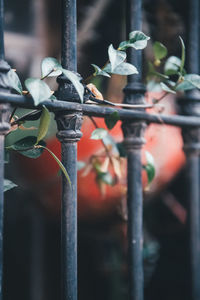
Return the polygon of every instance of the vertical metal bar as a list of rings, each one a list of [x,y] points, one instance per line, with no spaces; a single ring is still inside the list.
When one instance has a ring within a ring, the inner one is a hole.
[[[3,287],[2,283],[3,275],[3,224],[4,206],[4,200],[3,195],[4,197],[3,191],[3,187],[4,169],[4,137],[2,134],[0,137],[0,300],[2,300],[2,291]]]
[[[143,243],[142,220],[143,209],[142,200],[142,182],[140,174],[141,174],[141,153],[140,149],[135,149],[131,148],[128,152],[128,240],[129,248],[128,252],[129,278],[129,296],[131,300],[135,299],[139,300],[143,300],[143,261],[142,257]]]
[[[199,39],[200,27],[199,29],[200,23],[199,15],[200,9],[200,5],[199,0],[190,0],[189,2],[190,6],[189,15],[189,34],[188,53],[189,53],[188,60],[188,69],[189,73],[194,73],[198,74],[199,72],[199,62],[200,64],[199,51],[200,46],[199,43]]]
[[[187,170],[188,174],[187,178],[189,183],[189,188],[188,199],[189,203],[188,216],[188,222],[189,228],[188,228],[190,248],[190,275],[191,281],[190,283],[192,298],[194,300],[200,299],[200,289],[199,285],[200,275],[200,202],[199,204],[200,198],[200,194],[199,183],[200,179],[199,174],[200,174],[199,163],[199,156],[192,155],[188,157],[187,164]]]
[[[4,137],[10,126],[9,125],[8,121],[9,113],[9,109],[8,105],[4,104],[3,104],[1,105],[0,106],[0,300],[4,299],[3,298],[3,227],[4,207]],[[0,90],[1,92],[1,87]]]
[[[66,169],[70,177],[71,183],[67,182],[65,177],[62,178],[62,204],[61,227],[61,258],[62,300],[77,300],[77,141],[81,138],[82,134],[80,130],[82,122],[82,116],[72,111],[71,114],[56,116],[58,127],[58,132],[57,136],[61,142],[62,146],[62,162]]]
[[[184,149],[186,156],[187,160],[185,169],[188,189],[187,194],[187,201],[188,213],[187,224],[189,256],[188,258],[189,264],[189,268],[190,272],[188,277],[190,285],[190,292],[192,300],[200,300],[200,286],[199,282],[200,276],[200,188],[199,184],[200,180],[200,166],[199,162],[200,152],[200,128],[184,128],[182,132],[184,143]],[[200,97],[199,92],[196,96],[196,98],[194,94],[188,94],[184,99],[179,99],[179,105],[181,114],[193,116],[200,116]]]
[[[30,267],[30,297],[29,295],[30,300],[40,300],[44,299],[45,280],[44,282],[45,277],[44,266],[45,254],[44,249],[45,251],[45,225],[44,216],[38,208],[36,208],[33,204],[31,212],[31,248],[30,250],[31,252],[30,258],[31,256]]]
[[[141,148],[145,141],[143,137],[146,126],[144,122],[132,122],[132,123],[124,121],[122,127],[124,134],[124,144],[127,150],[128,182],[127,202],[128,210],[128,257],[129,279],[129,300],[143,300],[143,229],[142,225],[143,221],[143,204],[142,181],[141,175],[142,171],[141,156]],[[134,51],[130,48],[128,55],[128,61],[137,67],[139,75],[135,76],[135,75],[128,76],[128,83],[124,90],[125,94],[124,102],[127,103],[138,104],[145,103],[144,97],[145,89],[144,85],[141,83],[142,57],[141,51]],[[141,30],[142,22],[141,0],[127,0],[126,4],[127,16],[127,35],[134,30]]]
[[[0,60],[4,59],[4,1],[2,0],[0,0]]]
[[[76,171],[77,147],[76,143],[71,144],[62,143],[62,159],[69,174],[72,182],[71,188],[70,185],[65,183],[66,179],[63,177],[63,185],[62,218],[62,256],[66,258],[62,261],[63,279],[63,290],[65,297],[63,294],[63,299],[77,299],[77,226],[76,222],[77,218],[77,197],[76,188],[77,184]]]
[[[58,127],[58,131],[57,136],[61,143],[62,147],[62,162],[66,169],[70,177],[71,185],[66,179],[63,175],[62,182],[61,235],[61,285],[62,300],[77,300],[77,141],[81,138],[82,134],[80,130],[82,122],[82,118],[81,111],[74,111],[63,114],[62,112],[56,114],[56,118]],[[77,68],[76,30],[76,0],[62,0],[62,55],[61,59],[63,68],[76,72]],[[59,85],[58,94],[60,99],[72,101],[76,98],[79,98],[72,84],[63,75],[58,79]]]
[[[76,1],[74,0],[62,0],[62,43],[61,62],[63,67],[69,70],[77,72],[77,44],[76,46],[77,40],[77,22],[76,13],[77,15],[76,8]]]
[[[8,121],[9,117],[10,110],[9,109],[9,105],[3,103],[0,107],[0,300],[4,299],[3,298],[3,228],[4,206],[4,141],[6,132],[9,130],[10,126]],[[5,62],[4,57],[4,1],[0,0],[0,91],[9,91],[10,87],[8,85],[8,81],[6,78],[7,74],[10,69],[9,65]]]
[[[189,208],[188,213],[188,217],[190,252],[190,259],[191,285],[191,295],[193,300],[199,300],[200,298],[200,236],[200,186],[199,188],[200,176],[199,162],[200,154],[200,130],[196,129],[195,131],[190,131],[189,135],[185,138],[185,146],[187,158],[187,168],[189,187],[188,194]],[[200,6],[199,0],[190,0],[189,30],[188,59],[188,63],[189,73],[194,73],[198,74],[199,70],[199,45],[200,41],[199,36],[200,32],[199,28]],[[192,91],[188,93],[187,98],[189,102],[186,106],[190,115],[200,115],[198,114],[200,106],[200,93],[196,91]],[[195,104],[191,106],[191,100],[195,100],[196,98]],[[195,133],[196,137],[192,135]]]
[[[200,300],[200,189],[199,185],[200,179],[200,129],[196,128],[184,128],[182,132],[184,143],[184,150],[187,158],[186,169],[188,188],[188,192],[187,196],[188,200],[188,212],[187,225],[189,249],[189,256],[188,258],[190,271],[189,275],[191,300]],[[188,50],[188,68],[189,73],[199,73],[199,35],[200,31],[199,29],[200,5],[199,0],[190,0],[189,3],[190,7],[189,12],[189,36],[187,48]],[[200,116],[200,93],[196,89],[189,91],[183,99],[179,99],[179,105],[181,114],[192,116]]]
[[[126,18],[127,22],[126,25],[127,39],[129,38],[128,36],[131,31],[136,30],[141,30],[142,28],[142,1],[140,0],[127,0]],[[128,56],[127,54],[128,61],[135,65],[139,72],[137,75],[132,75],[128,76],[128,82],[140,82],[142,78],[141,70],[142,64],[142,52],[134,49],[128,49]]]

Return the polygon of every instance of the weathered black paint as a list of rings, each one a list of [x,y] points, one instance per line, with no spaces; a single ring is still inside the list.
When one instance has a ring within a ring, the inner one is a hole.
[[[76,43],[77,43],[76,39],[77,35],[77,26],[76,13],[77,15],[76,8],[76,1],[74,0],[62,0],[62,41],[61,60],[62,66],[67,69],[76,72],[77,68],[77,47]]]
[[[3,230],[4,210],[4,144],[5,134],[9,128],[8,120],[9,106],[8,104],[1,104],[0,107],[0,300],[4,299],[3,298]],[[9,87],[5,84],[4,78],[9,70],[10,69],[8,65],[4,60],[4,1],[0,0],[0,92],[6,92],[7,88],[9,91]]]
[[[2,135],[0,135],[0,176],[0,300],[4,299],[3,298],[3,257],[3,225],[4,207],[3,185],[4,171],[4,136]]]
[[[142,172],[141,155],[141,148],[145,141],[143,137],[146,124],[142,121],[132,121],[132,122],[124,120],[122,126],[124,137],[124,144],[126,148],[128,160],[127,164],[128,168],[127,204],[128,210],[128,259],[127,263],[129,271],[129,300],[143,300],[144,279],[143,272],[143,203],[142,180],[141,176]],[[141,51],[134,51],[133,49],[129,49],[128,56],[128,61],[137,67],[139,75],[134,75],[128,76],[128,83],[124,90],[125,94],[124,103],[139,104],[145,104],[144,96],[145,88],[141,82],[142,74],[142,60]],[[141,30],[142,24],[142,0],[127,0],[126,4],[127,16],[127,36],[132,31],[137,30]]]
[[[184,127],[200,127],[200,120],[198,117],[188,116],[180,116],[176,115],[174,116],[161,114],[149,114],[139,110],[117,109],[110,107],[106,107],[94,105],[73,103],[60,100],[58,100],[55,102],[51,102],[48,100],[44,101],[42,104],[35,107],[32,102],[30,98],[26,98],[25,96],[13,95],[8,95],[4,93],[0,93],[0,103],[5,103],[8,101],[14,106],[22,107],[27,108],[41,109],[42,105],[44,105],[51,111],[54,112],[62,110],[62,112],[73,111],[80,110],[84,115],[100,117],[104,117],[112,114],[113,112],[118,111],[121,120],[125,119],[128,120],[143,120],[149,123],[163,124],[164,123],[170,125]]]
[[[131,31],[140,30],[142,29],[142,0],[127,0],[126,3],[126,38],[129,39],[129,34]],[[139,71],[137,75],[132,75],[128,76],[128,80],[132,82],[141,82],[142,76],[141,72],[140,72],[142,68],[142,50],[128,49],[128,61],[135,65],[138,70]]]
[[[189,258],[190,274],[189,278],[191,291],[191,300],[198,300],[200,297],[200,287],[199,283],[200,273],[200,189],[199,185],[200,179],[200,166],[199,162],[200,152],[200,128],[193,128],[185,127],[182,131],[183,138],[184,142],[184,149],[186,156],[187,160],[186,165],[186,174],[188,186],[187,191],[187,204],[188,212],[187,225],[189,253]],[[200,117],[200,95],[198,91],[192,91],[187,94],[185,98],[179,100],[179,105],[181,114],[192,116]]]
[[[186,167],[186,173],[188,186],[187,199],[188,213],[187,224],[189,256],[188,258],[190,270],[189,277],[191,300],[200,300],[200,286],[199,282],[200,274],[200,185],[199,187],[200,179],[200,128],[190,128],[184,127],[182,132],[184,143],[184,150],[187,158]],[[200,6],[199,0],[191,0],[189,3],[190,7],[189,14],[189,33],[187,57],[188,67],[188,73],[199,73],[199,54],[200,40],[199,38],[200,30],[199,26]],[[179,100],[180,113],[187,116],[193,116],[200,117],[200,94],[199,90],[192,90],[187,92],[184,98]]]
[[[187,50],[186,55],[188,52],[188,72],[192,73],[199,74],[200,62],[199,54],[200,46],[199,38],[200,28],[200,21],[199,17],[200,11],[200,4],[199,0],[190,0],[189,3],[190,8],[189,11],[189,42],[187,46]]]
[[[62,196],[61,219],[61,294],[62,300],[77,300],[77,219],[77,141],[81,138],[82,134],[80,130],[82,122],[82,117],[81,110],[77,107],[75,110],[66,112],[64,111],[56,113],[56,119],[58,127],[58,131],[57,136],[61,143],[62,147],[62,162],[66,169],[69,175],[71,183],[70,184],[63,175],[62,179]],[[62,67],[72,71],[76,72],[77,68],[77,58],[76,33],[77,29],[76,12],[76,0],[62,0],[62,42],[61,59]],[[63,75],[58,78],[59,87],[58,92],[58,97],[63,100],[74,101],[78,98],[75,90],[72,84]]]
[[[0,300],[4,299],[3,298],[3,233],[4,213],[4,145],[5,135],[9,129],[10,127],[9,121],[10,105],[6,103],[2,104],[0,104]],[[7,73],[10,69],[9,65],[3,60],[4,58],[4,42],[0,48],[1,53],[0,56],[1,57],[0,64],[0,93],[5,92],[9,93],[10,90],[8,85],[8,81],[5,79],[7,75]],[[0,38],[3,42],[3,28],[4,27],[0,27]],[[3,3],[1,0],[1,14],[0,18],[3,19]],[[1,20],[1,25],[3,26],[3,20]]]
[[[0,300],[4,299],[3,298],[3,235],[4,205],[4,145],[5,133],[8,131],[9,127],[8,121],[9,107],[7,104],[1,104],[0,107]]]
[[[80,130],[82,122],[82,116],[75,111],[74,111],[66,115],[58,115],[56,116],[58,127],[58,132],[57,136],[62,145],[62,162],[70,176],[71,184],[70,184],[63,175],[62,179],[62,193],[61,226],[61,266],[62,296],[62,300],[77,300],[77,141],[81,138],[82,134]]]
[[[4,1],[2,0],[0,0],[0,58],[1,60],[4,59]]]
[[[0,103],[6,103],[7,101],[14,106],[22,107],[27,108],[41,109],[42,105],[45,105],[49,110],[53,112],[60,111],[64,112],[80,110],[84,115],[100,117],[104,117],[112,114],[113,112],[118,111],[121,120],[125,119],[130,121],[133,120],[143,120],[147,122],[147,123],[166,124],[181,127],[200,127],[200,121],[199,117],[191,116],[170,115],[150,114],[144,112],[140,110],[116,109],[111,107],[94,105],[73,103],[65,101],[59,100],[52,102],[48,100],[44,101],[42,104],[35,107],[30,97],[26,98],[25,96],[13,95],[8,95],[5,93],[0,93]]]
[[[186,168],[187,172],[187,179],[189,183],[188,196],[188,223],[189,229],[188,227],[189,238],[190,252],[189,250],[190,256],[190,279],[191,295],[191,299],[194,300],[200,299],[200,289],[199,285],[200,271],[200,253],[199,255],[200,249],[200,207],[199,203],[200,199],[200,188],[199,184],[200,180],[199,174],[200,175],[199,155],[193,155],[187,158],[187,164]]]

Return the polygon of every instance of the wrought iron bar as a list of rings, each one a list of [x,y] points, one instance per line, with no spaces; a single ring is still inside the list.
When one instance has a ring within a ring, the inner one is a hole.
[[[200,201],[200,189],[199,185],[200,179],[200,165],[199,161],[200,151],[200,128],[194,128],[184,127],[182,131],[183,138],[184,142],[184,150],[187,158],[186,165],[186,170],[185,168],[188,189],[187,196],[187,204],[188,210],[187,227],[189,250],[189,266],[190,270],[189,277],[191,297],[192,300],[200,300],[200,287],[199,283],[200,273]],[[179,100],[179,104],[181,109],[182,114],[191,116],[191,115],[200,117],[200,99],[195,99],[192,95],[188,95],[187,98]]]
[[[187,62],[188,68],[190,73],[193,73],[198,74],[199,72],[200,64],[199,66],[200,61],[199,54],[199,50],[200,46],[199,41],[199,35],[200,31],[199,27],[200,25],[199,14],[200,8],[200,4],[198,0],[192,0],[188,2],[190,6],[189,13],[189,41],[187,49],[188,49],[188,58]]]
[[[4,1],[2,0],[0,0],[0,60],[4,59]]]
[[[63,67],[69,70],[74,71],[76,72],[77,68],[77,33],[76,6],[76,1],[72,0],[62,0],[62,41],[61,58],[61,62]]]
[[[121,120],[125,119],[130,121],[130,120],[134,121],[142,120],[147,122],[148,124],[153,123],[160,124],[164,124],[181,127],[200,127],[200,121],[199,117],[174,115],[152,114],[146,113],[142,111],[137,110],[119,109],[110,107],[94,105],[85,104],[81,104],[64,101],[59,100],[53,101],[46,100],[36,107],[34,105],[32,99],[24,96],[16,95],[11,95],[4,92],[0,92],[0,103],[5,103],[7,102],[14,106],[20,107],[24,108],[41,109],[42,105],[45,105],[50,111],[54,112],[62,110],[63,112],[72,111],[77,111],[75,110],[81,111],[85,115],[97,117],[105,117],[110,115],[114,112],[117,111],[119,115]]]
[[[189,261],[190,271],[189,275],[191,300],[200,300],[200,286],[199,282],[200,274],[200,189],[199,185],[200,179],[200,129],[198,128],[194,129],[185,127],[182,132],[184,143],[184,150],[187,158],[186,171],[188,186],[188,211],[187,226],[188,232],[189,254]],[[200,44],[199,36],[200,32],[199,28],[200,6],[199,0],[192,0],[188,1],[190,6],[189,21],[188,65],[189,73],[199,73],[199,42]],[[179,104],[181,112],[183,115],[200,117],[200,93],[196,90],[192,90],[187,93],[185,98],[179,100]]]
[[[0,104],[0,300],[4,299],[3,298],[3,231],[4,209],[4,143],[5,135],[8,131],[10,127],[9,120],[9,116],[10,112],[9,108],[9,104],[3,103],[5,104]],[[8,81],[6,80],[7,74],[10,70],[10,66],[6,62],[4,59],[4,1],[0,0],[0,92],[9,92],[10,89],[8,85]]]
[[[142,171],[141,158],[141,148],[145,141],[143,137],[146,125],[143,121],[138,121],[132,120],[132,122],[124,119],[122,126],[124,134],[124,143],[126,148],[127,154],[128,177],[127,188],[128,226],[128,258],[129,280],[129,300],[143,300],[143,241],[143,211],[142,180],[141,175]],[[129,50],[128,57],[128,61],[136,66],[140,75],[134,76],[135,75],[128,76],[128,83],[124,90],[125,94],[124,103],[137,104],[145,104],[145,100],[144,96],[145,92],[145,88],[141,81],[142,60],[141,51],[138,52]],[[127,0],[127,35],[134,30],[141,30],[142,24],[142,5],[141,0]]]
[[[77,141],[81,138],[82,134],[80,130],[82,122],[81,108],[80,110],[77,106],[74,110],[68,111],[60,111],[56,113],[56,118],[58,129],[57,136],[61,143],[62,147],[62,162],[66,169],[69,175],[71,183],[67,182],[64,176],[62,178],[62,197],[61,220],[61,286],[62,300],[77,300]],[[61,62],[63,67],[69,70],[76,72],[77,68],[76,45],[76,32],[77,28],[76,23],[76,0],[62,0],[62,41]],[[72,84],[63,76],[58,77],[59,88],[57,94],[60,100],[71,99],[71,101],[75,100],[78,96]]]
[[[5,135],[9,129],[10,127],[9,122],[8,124],[9,116],[9,106],[6,104],[1,104],[0,107],[0,300],[4,299],[3,298],[3,234],[4,206],[4,139]],[[1,69],[0,67],[0,71],[1,73]],[[1,81],[0,84],[1,86]]]
[[[131,31],[136,30],[141,30],[142,28],[142,1],[140,0],[127,0],[126,3],[127,7],[126,8],[126,25],[127,39],[129,39],[128,35]],[[138,70],[141,70],[142,66],[142,53],[141,51],[137,51],[133,49],[129,49],[127,57],[128,57],[128,61],[135,65]],[[139,71],[137,75],[131,75],[128,77],[128,81],[133,83],[134,82],[141,82],[142,76],[141,72]]]
[[[62,162],[66,169],[70,177],[71,183],[67,182],[65,177],[62,178],[62,199],[61,232],[61,241],[62,239],[61,249],[62,291],[62,300],[77,300],[77,141],[81,138],[82,134],[80,130],[82,122],[82,118],[81,114],[77,114],[77,111],[73,111],[69,114],[63,115],[56,115],[56,118],[58,126],[58,132],[57,136],[62,145]]]
[[[5,135],[9,129],[10,128],[9,119],[10,110],[9,109],[9,104],[4,103],[6,104],[0,104],[0,300],[4,299],[3,298],[3,231],[4,209],[4,143]],[[10,88],[4,84],[4,76],[6,76],[6,74],[10,69],[6,62],[2,60],[0,62],[0,91],[1,93],[2,89]]]

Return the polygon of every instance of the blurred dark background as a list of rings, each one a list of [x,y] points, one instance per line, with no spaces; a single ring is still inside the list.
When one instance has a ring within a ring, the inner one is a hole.
[[[37,197],[37,193],[27,187],[22,186],[6,193],[5,206],[4,249],[4,299],[37,300],[54,300],[60,298],[60,215],[48,210],[48,203],[44,205]],[[184,168],[158,193],[145,195],[144,206],[144,239],[145,300],[189,300],[188,289],[187,243],[185,222],[176,214],[174,207],[184,214],[186,205],[185,190],[186,182]],[[126,243],[126,221],[115,213],[109,215],[79,220],[79,300],[120,300],[127,299],[128,284],[127,280]],[[6,56],[11,66],[16,69],[23,80],[28,76],[38,76],[40,71],[39,66],[43,57],[50,56],[59,58],[60,52],[60,1],[46,0],[24,0],[18,1],[6,0],[5,5],[5,28]],[[84,79],[92,72],[91,63],[102,66],[107,59],[107,48],[111,42],[116,47],[125,37],[125,1],[111,0],[78,0],[78,70]],[[152,37],[152,40],[159,40],[167,46],[170,55],[179,55],[180,47],[177,36],[181,35],[187,42],[188,26],[187,22],[189,1],[155,0],[145,0],[143,17],[145,33]],[[6,174],[16,182],[20,182],[20,172],[15,167],[15,161],[11,157],[11,162],[6,168]],[[113,80],[111,86],[103,82],[99,83],[108,95],[112,95],[112,89],[119,83]],[[151,48],[144,51],[145,59],[151,58]],[[122,96],[113,92],[115,97]]]

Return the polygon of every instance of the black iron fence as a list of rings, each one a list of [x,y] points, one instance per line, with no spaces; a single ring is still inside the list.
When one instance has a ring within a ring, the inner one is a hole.
[[[128,207],[128,260],[127,264],[129,269],[129,299],[134,300],[143,300],[143,273],[142,250],[143,246],[142,227],[142,208],[143,198],[141,174],[142,170],[141,159],[141,150],[144,143],[144,136],[145,128],[151,123],[168,124],[181,127],[183,135],[185,153],[187,158],[188,190],[188,220],[190,255],[190,273],[187,278],[191,280],[191,299],[200,300],[200,228],[199,219],[200,209],[199,205],[200,195],[200,162],[199,158],[200,150],[200,93],[191,90],[183,99],[179,99],[181,115],[172,116],[151,114],[146,113],[144,109],[137,110],[117,109],[122,123],[122,127],[128,162],[128,191],[127,195]],[[77,172],[77,143],[81,138],[81,127],[83,115],[105,117],[117,110],[111,107],[105,107],[78,103],[71,101],[65,101],[69,96],[70,83],[62,76],[59,80],[58,100],[51,102],[47,100],[42,103],[51,111],[55,113],[58,129],[57,136],[62,145],[62,163],[66,168],[71,180],[71,187],[63,177],[62,194],[62,254],[61,258],[62,274],[62,300],[77,300],[77,294]],[[4,137],[9,127],[8,119],[10,107],[19,107],[41,109],[40,105],[34,107],[33,103],[29,97],[11,94],[8,86],[6,86],[4,78],[10,69],[4,55],[3,0],[1,0],[0,5],[0,107],[0,218],[0,299],[2,299],[3,255],[3,190],[4,168]],[[62,0],[62,48],[61,61],[63,68],[77,72],[76,47],[76,0]],[[128,83],[124,90],[125,94],[124,103],[130,103],[136,105],[145,105],[145,86],[141,83],[142,56],[141,52],[129,51],[128,60],[138,68],[140,75],[128,76]],[[190,73],[199,73],[199,0],[189,0],[190,10],[189,61]],[[126,0],[127,16],[127,33],[136,30],[141,30],[142,24],[142,0]]]

